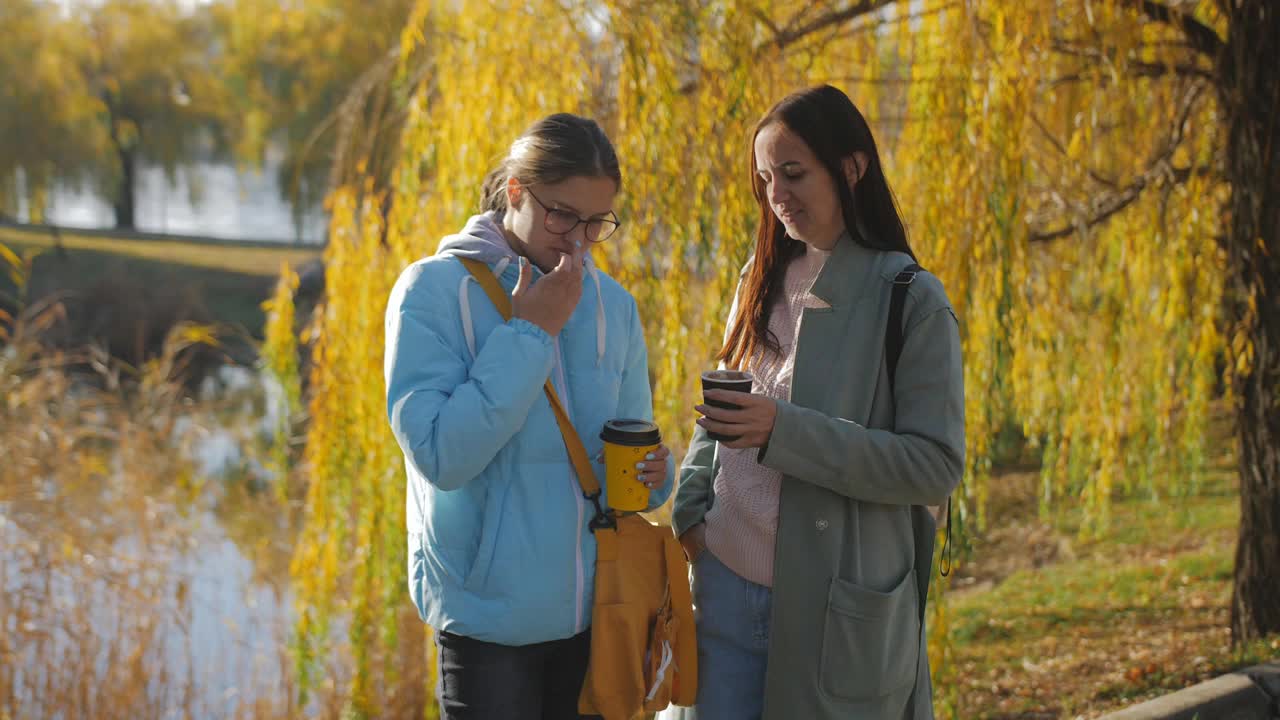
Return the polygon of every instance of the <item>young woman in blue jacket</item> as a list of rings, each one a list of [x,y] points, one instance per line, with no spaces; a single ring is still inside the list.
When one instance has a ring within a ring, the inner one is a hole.
[[[483,183],[481,209],[459,233],[443,239],[436,254],[409,265],[395,285],[387,307],[385,371],[388,417],[405,458],[407,483],[408,583],[413,602],[436,635],[439,652],[439,698],[442,718],[577,719],[577,702],[588,660],[596,545],[588,524],[596,511],[582,490],[543,387],[549,378],[602,478],[600,429],[611,418],[653,419],[643,328],[632,296],[591,262],[591,247],[615,238],[619,222],[612,208],[622,183],[617,158],[609,139],[592,119],[557,113],[532,125]],[[672,462],[664,445],[640,465],[654,508],[671,494]],[[512,318],[505,321],[459,258],[475,259],[489,267],[512,298]]]

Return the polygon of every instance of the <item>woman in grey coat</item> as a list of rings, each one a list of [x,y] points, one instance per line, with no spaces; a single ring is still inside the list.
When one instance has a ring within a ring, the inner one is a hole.
[[[957,320],[939,280],[916,266],[867,122],[842,91],[822,85],[784,98],[758,123],[753,141],[753,188],[761,213],[754,256],[743,271],[719,356],[723,366],[754,374],[752,394],[708,390],[707,399],[738,405],[734,411],[703,404],[676,495],[673,525],[693,565],[699,648],[698,720],[892,719],[933,717],[923,616],[936,525],[926,506],[940,506],[958,484],[964,468],[963,372]],[[885,351],[894,283],[900,285],[899,333],[887,343],[901,353]],[[716,444],[707,432],[738,438]]]

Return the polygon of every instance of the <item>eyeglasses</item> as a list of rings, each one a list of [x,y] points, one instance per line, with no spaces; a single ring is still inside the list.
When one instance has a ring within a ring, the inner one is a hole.
[[[585,224],[585,235],[588,242],[597,243],[605,241],[615,233],[620,226],[616,214],[610,211],[611,218],[596,218],[586,219],[566,210],[550,208],[525,187],[526,191],[545,212],[544,219],[544,228],[549,232],[559,235],[565,235],[572,231],[580,224]]]

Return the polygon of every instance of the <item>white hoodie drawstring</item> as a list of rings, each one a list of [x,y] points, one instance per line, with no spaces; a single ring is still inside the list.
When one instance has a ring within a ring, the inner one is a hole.
[[[458,290],[460,306],[460,312],[465,341],[473,361],[476,356],[475,341],[470,309],[469,298],[466,287],[468,282],[474,282],[475,278],[468,273],[461,279]]]
[[[460,282],[458,291],[459,295],[461,321],[463,328],[465,341],[473,361],[476,357],[476,351],[474,331],[471,315],[469,299],[466,286],[468,282],[475,282],[475,278],[469,272]],[[493,269],[495,276],[500,277],[512,260],[508,257],[502,257]]]
[[[498,262],[493,269],[494,275],[500,278],[505,270],[512,261],[512,258],[503,256]]]
[[[651,701],[662,686],[666,676],[666,672],[672,663],[674,658],[674,654],[669,641],[664,639],[661,650],[661,658],[659,666],[655,674],[654,681],[645,698],[646,701]]]
[[[588,256],[587,261],[588,271],[595,284],[597,295],[597,350],[596,367],[600,366],[605,353],[606,343],[606,329],[607,325],[598,269]]]

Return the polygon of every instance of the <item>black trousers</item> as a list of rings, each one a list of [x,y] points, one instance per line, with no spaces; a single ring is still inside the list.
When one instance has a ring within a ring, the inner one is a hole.
[[[439,686],[437,691],[442,720],[581,720],[577,710],[578,698],[586,675],[590,646],[590,631],[569,638],[525,646],[510,646],[486,642],[445,632],[437,632]]]

